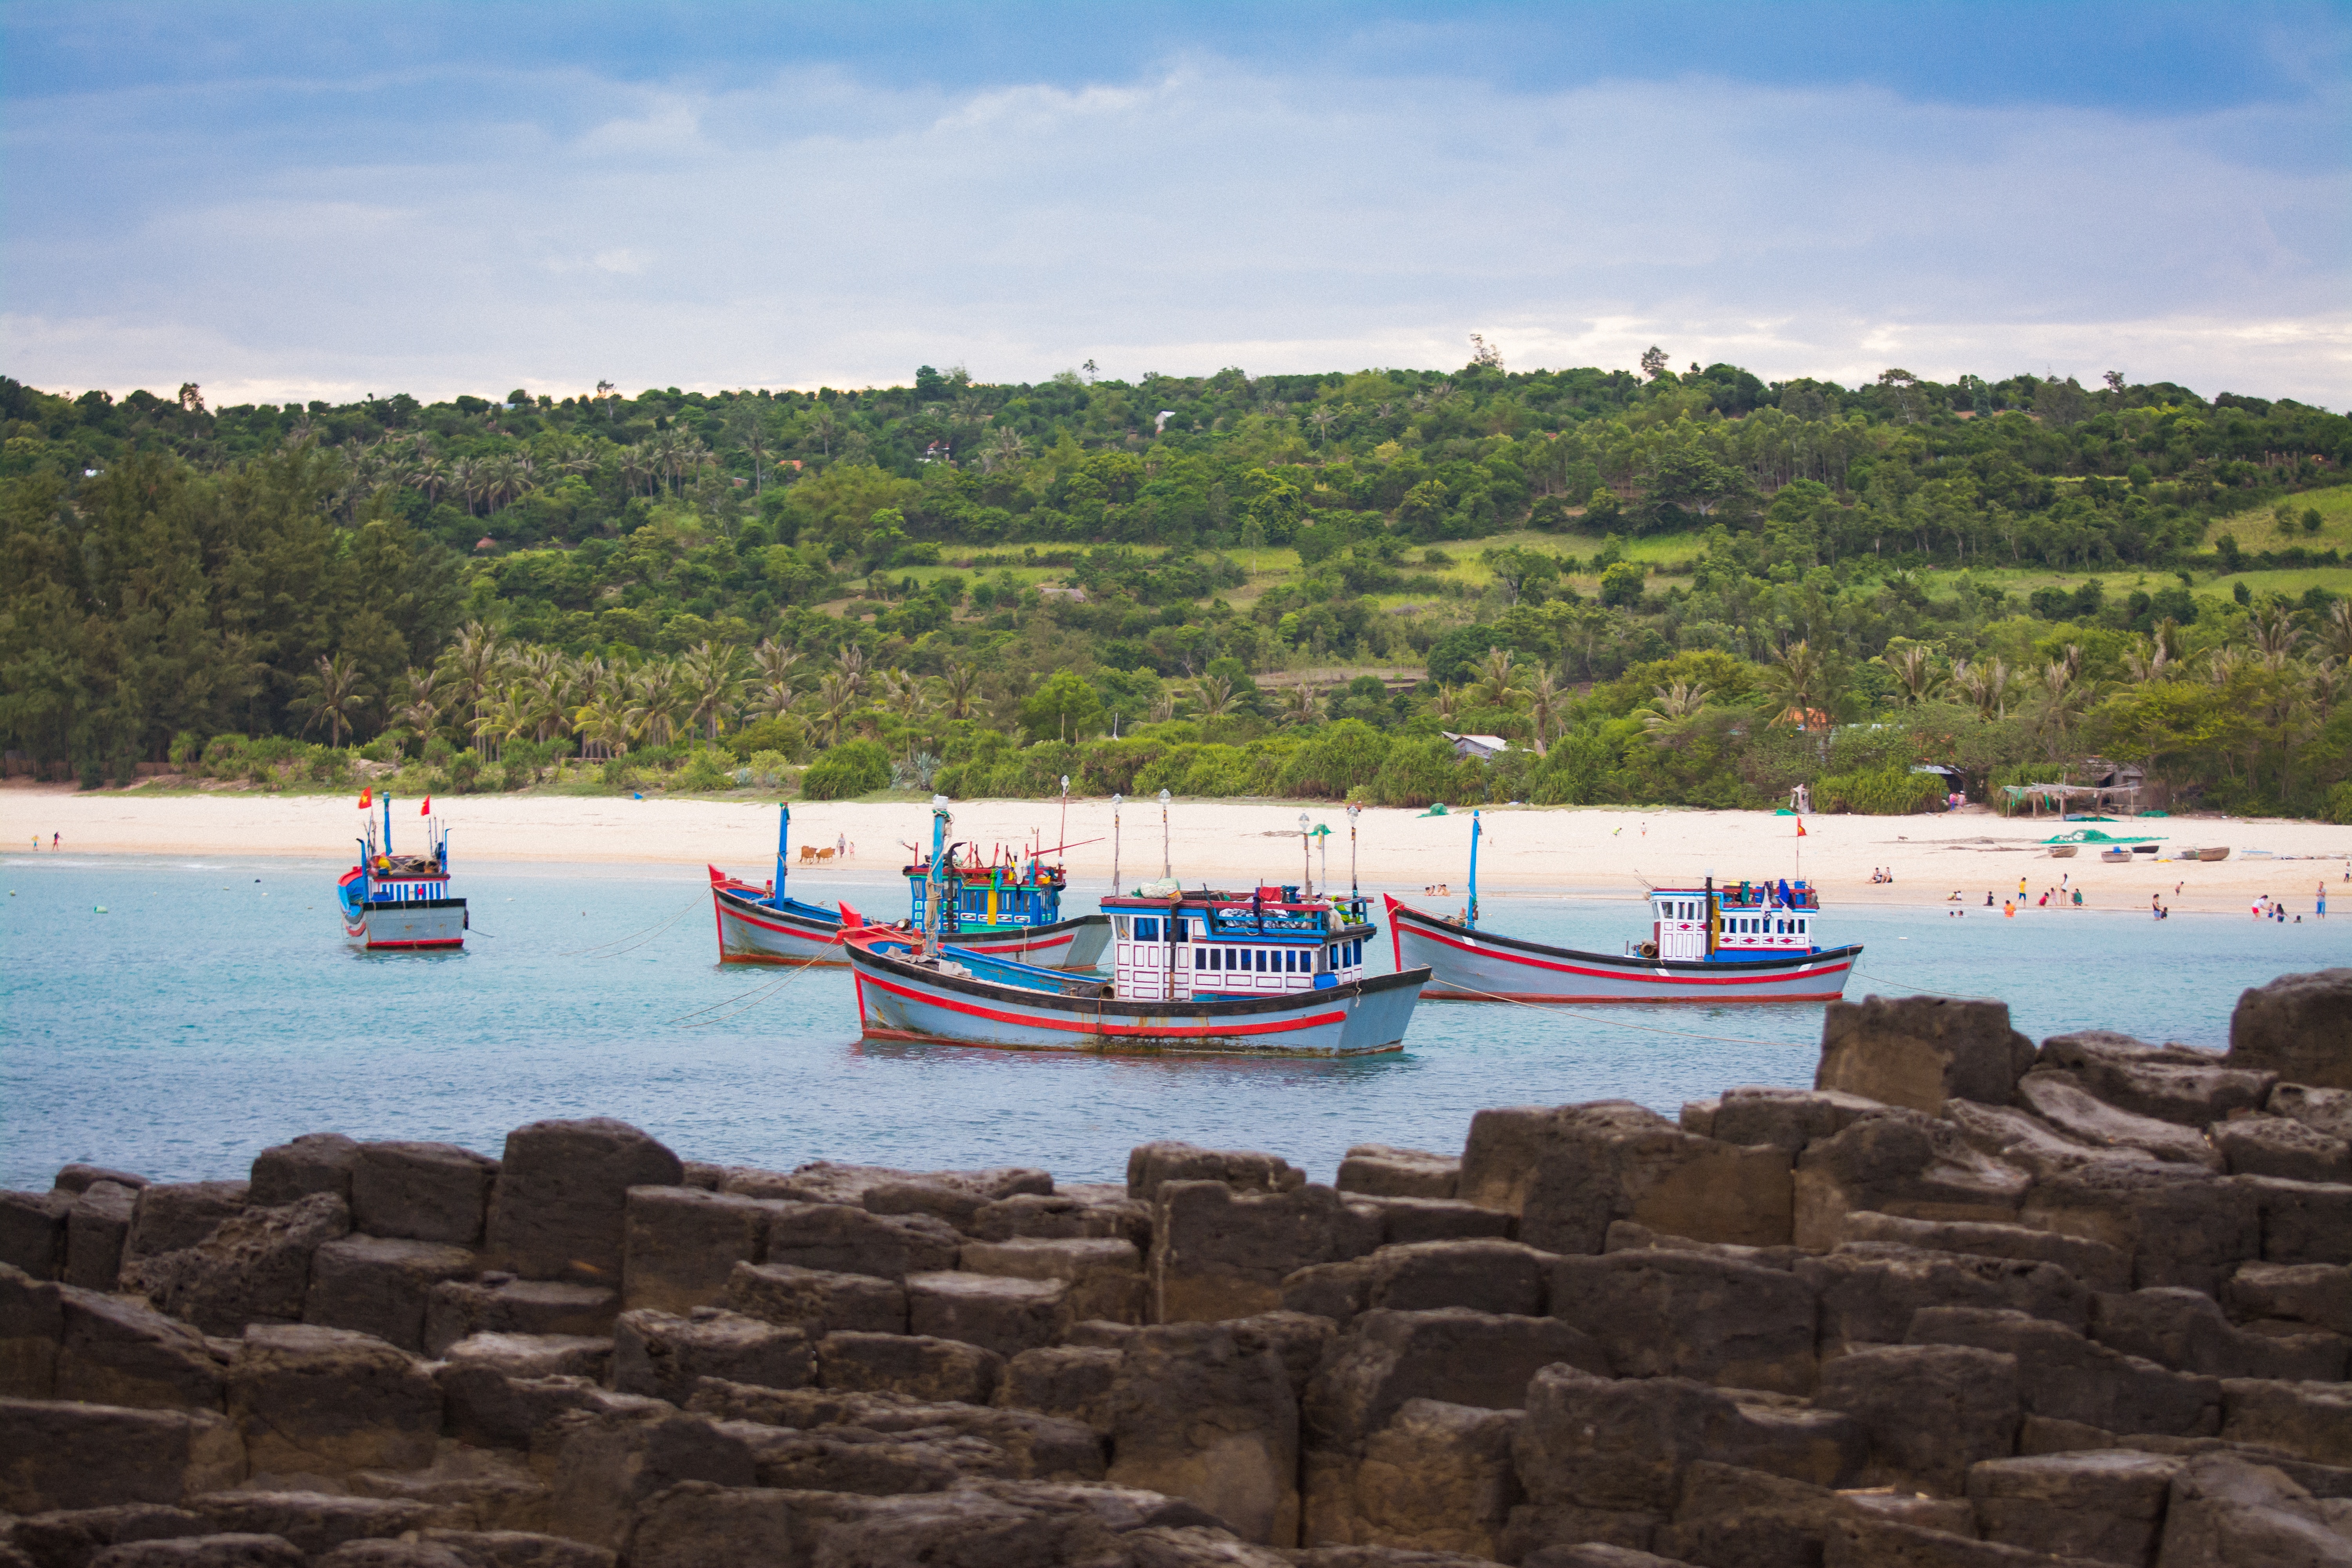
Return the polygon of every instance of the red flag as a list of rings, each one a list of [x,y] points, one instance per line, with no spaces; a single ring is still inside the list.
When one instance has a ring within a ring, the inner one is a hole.
[[[364,810],[372,808],[372,787],[363,788],[362,796],[358,804],[359,809]]]
[[[424,798],[420,810],[420,816],[429,816],[431,812],[431,803],[429,795]]]
[[[1807,831],[1801,817],[1797,820],[1797,837],[1802,837],[1807,836]]]

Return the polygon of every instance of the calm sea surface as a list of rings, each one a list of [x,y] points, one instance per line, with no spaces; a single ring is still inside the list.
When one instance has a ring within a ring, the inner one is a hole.
[[[0,1185],[46,1187],[59,1163],[89,1160],[173,1180],[241,1175],[255,1151],[304,1131],[447,1141],[495,1154],[508,1129],[536,1118],[614,1115],[647,1129],[689,1158],[785,1168],[817,1157],[926,1168],[1024,1163],[1073,1181],[1119,1179],[1130,1146],[1157,1137],[1277,1152],[1328,1181],[1348,1144],[1370,1141],[1456,1152],[1477,1108],[1627,1097],[1673,1114],[1682,1101],[1739,1084],[1809,1085],[1817,1058],[1821,1006],[1536,1009],[1506,1005],[1424,1005],[1400,1057],[1345,1063],[1108,1059],[859,1042],[847,972],[719,969],[707,891],[693,873],[501,867],[460,870],[476,926],[468,951],[452,956],[358,955],[341,940],[329,863],[86,859],[63,855],[0,860]],[[1829,941],[1867,944],[1849,995],[1929,991],[2003,998],[2032,1037],[2089,1026],[2219,1047],[2242,987],[2352,959],[2352,920],[2284,926],[2236,917],[2035,910],[2010,921],[1984,910],[1838,910],[1822,921]],[[1617,952],[1643,920],[1644,905],[1625,899],[1496,897],[1486,901],[1485,924],[1538,940]],[[871,883],[835,886],[794,877],[794,892],[899,916],[905,904]]]

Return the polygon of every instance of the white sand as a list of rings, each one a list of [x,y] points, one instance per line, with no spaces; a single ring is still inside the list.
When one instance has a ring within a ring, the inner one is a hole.
[[[1801,847],[1792,817],[1762,812],[1515,807],[1487,810],[1480,861],[1481,889],[1627,894],[1651,884],[1793,875],[1798,867],[1832,897],[1849,902],[1939,904],[1956,889],[1979,908],[1987,891],[2014,896],[2021,876],[2035,897],[2067,875],[2093,907],[2146,909],[2153,893],[2179,910],[2244,912],[2253,897],[2273,894],[2306,916],[2324,877],[2335,916],[2352,921],[2352,827],[2271,819],[2177,818],[2098,825],[2109,834],[2162,837],[2164,858],[2184,846],[2230,846],[2228,861],[2103,864],[2090,847],[2070,860],[2051,859],[2035,843],[2065,826],[1971,811],[1951,816],[1807,817]],[[0,788],[0,855],[16,859],[60,833],[63,849],[86,855],[349,858],[362,826],[355,796],[278,796],[233,791],[199,795],[77,789],[14,779]],[[446,796],[436,803],[460,869],[467,859],[718,867],[758,879],[772,866],[777,816],[772,801],[595,798],[527,795]],[[1328,875],[1340,887],[1349,879],[1349,819],[1345,808],[1308,802],[1178,802],[1170,809],[1169,855],[1177,876],[1226,885],[1297,880],[1301,871],[1297,817],[1329,825]],[[1465,888],[1471,817],[1365,808],[1357,820],[1358,879],[1368,888],[1412,890],[1444,882],[1458,900]],[[825,867],[827,876],[883,881],[908,859],[901,843],[929,843],[929,807],[912,802],[798,804],[793,815],[793,846],[855,843],[855,858]],[[954,836],[983,844],[1055,844],[1065,836],[1056,803],[984,801],[955,805]],[[1100,891],[1111,873],[1112,808],[1106,799],[1069,805],[1066,863],[1080,891]],[[1159,876],[1163,861],[1157,801],[1128,802],[1121,811],[1119,876],[1128,887]],[[395,842],[418,827],[416,801],[394,803]],[[1892,886],[1869,882],[1877,867],[1894,870]]]

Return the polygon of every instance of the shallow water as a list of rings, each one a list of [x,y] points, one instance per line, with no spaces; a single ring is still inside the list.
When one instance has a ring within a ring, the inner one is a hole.
[[[1454,1152],[1479,1107],[1626,1097],[1664,1110],[1735,1084],[1809,1085],[1817,1058],[1821,1005],[1552,1008],[1477,1004],[1424,1005],[1401,1056],[1348,1062],[1098,1058],[859,1042],[847,972],[720,969],[706,890],[690,872],[496,866],[459,873],[476,926],[459,955],[363,955],[341,940],[329,862],[87,859],[45,856],[0,861],[0,1185],[45,1187],[59,1163],[85,1159],[173,1180],[240,1175],[256,1150],[304,1131],[445,1141],[496,1154],[509,1128],[537,1118],[612,1114],[646,1128],[690,1158],[783,1168],[817,1157],[927,1168],[1016,1163],[1046,1166],[1065,1181],[1119,1180],[1129,1147],[1156,1137],[1276,1151],[1328,1181],[1348,1144],[1372,1141]],[[2218,1048],[2242,988],[2352,957],[2347,922],[2279,925],[2234,917],[2033,910],[2012,921],[1978,907],[1958,921],[1940,909],[1841,910],[1832,903],[1822,926],[1828,941],[1866,944],[1849,996],[1927,991],[2000,997],[2032,1037],[2093,1026]],[[1632,900],[1491,897],[1483,921],[1515,935],[1617,952],[1645,916]],[[876,916],[904,911],[871,884],[834,886],[795,876],[797,895],[845,898]]]

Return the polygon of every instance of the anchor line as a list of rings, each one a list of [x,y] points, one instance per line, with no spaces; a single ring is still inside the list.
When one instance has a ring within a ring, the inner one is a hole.
[[[700,905],[702,900],[698,897],[690,900],[676,913],[658,924],[624,936],[580,949],[559,952],[556,956],[579,956],[593,953],[604,953],[609,949],[617,950],[606,955],[615,956],[652,940]]]
[[[698,1028],[731,1021],[754,1008],[824,956],[820,953],[803,960],[788,972],[771,982],[703,1007],[692,1010],[665,1021],[665,1026],[678,1026],[688,1028]],[[722,1008],[733,1008],[714,1017],[701,1017]],[[699,1022],[688,1023],[690,1018]]]
[[[1961,1000],[1976,1000],[1979,999],[1914,985],[1887,977],[1864,973],[1856,968],[1851,972],[1858,978],[1887,985],[1906,988],[1911,994],[1929,995],[1946,999]]]

